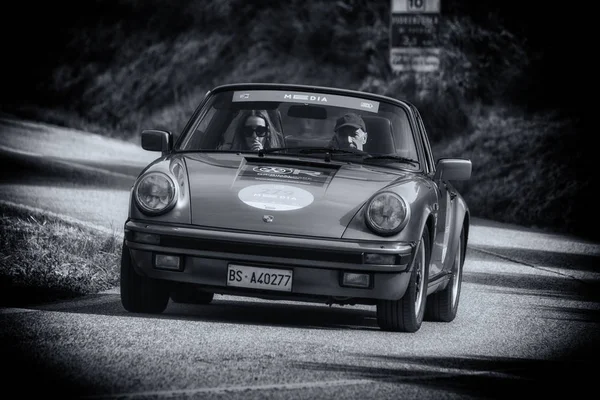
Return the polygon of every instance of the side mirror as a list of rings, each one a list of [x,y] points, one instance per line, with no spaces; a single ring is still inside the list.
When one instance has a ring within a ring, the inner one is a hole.
[[[158,130],[143,130],[141,134],[141,145],[143,149],[150,151],[160,151],[163,155],[171,151],[173,146],[173,137],[172,133],[168,131]]]
[[[467,159],[452,159],[449,158],[437,160],[436,169],[434,180],[466,180],[470,179],[472,170],[472,162]]]

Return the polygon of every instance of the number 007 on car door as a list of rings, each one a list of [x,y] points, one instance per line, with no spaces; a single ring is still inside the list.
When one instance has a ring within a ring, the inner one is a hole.
[[[262,289],[282,291],[287,291],[291,293],[293,272],[292,270],[255,267],[231,264],[228,266],[227,281],[227,285],[248,288]]]

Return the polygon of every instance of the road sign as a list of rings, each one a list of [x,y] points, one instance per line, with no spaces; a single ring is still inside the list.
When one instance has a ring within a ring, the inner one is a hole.
[[[440,51],[438,41],[440,18],[440,0],[391,0],[390,38],[390,64],[393,71],[414,71],[423,72],[436,71],[439,67],[439,57]]]

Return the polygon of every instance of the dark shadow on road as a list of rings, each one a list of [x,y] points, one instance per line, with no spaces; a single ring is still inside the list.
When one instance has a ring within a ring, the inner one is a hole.
[[[534,308],[536,316],[547,319],[564,321],[581,322],[600,323],[600,308],[591,309],[587,309],[568,307],[535,306]],[[600,326],[598,330],[600,337]]]
[[[62,338],[53,336],[38,326],[25,324],[18,318],[4,318],[0,314],[0,355],[4,366],[2,376],[3,389],[13,393],[18,393],[19,398],[46,398],[77,399],[85,395],[92,395],[96,393],[111,393],[111,382],[96,383],[92,385],[81,378],[77,370],[65,368],[68,362],[63,354],[56,354],[46,345],[32,346],[32,342],[38,343],[48,340],[68,340],[68,337]]]
[[[78,399],[103,393],[111,393],[113,384],[109,381],[101,383],[95,382],[91,384],[72,371],[66,372],[64,367],[57,362],[56,357],[44,355],[33,349],[25,347],[20,343],[0,346],[0,354],[6,367],[2,377],[3,387],[13,393],[18,393],[18,398],[25,398],[40,399],[45,398]]]
[[[594,301],[600,301],[600,282],[584,282],[560,275],[552,276],[517,273],[503,273],[465,272],[463,273],[463,282],[468,283],[485,286],[496,289],[507,290],[514,294],[531,295],[545,297],[551,297],[563,299]]]
[[[29,307],[42,306],[51,302],[62,301],[76,300],[82,297],[82,294],[70,290],[53,288],[38,286],[28,286],[18,285],[11,282],[11,277],[7,276],[4,272],[0,272],[0,307]]]
[[[237,301],[216,299],[208,306],[190,305],[171,303],[163,316],[170,318],[200,319],[204,321],[227,323],[305,328],[309,329],[372,330],[379,330],[376,319],[375,311],[360,309],[351,306],[343,307],[330,307],[319,304],[266,303],[251,301]]]
[[[419,357],[409,356],[403,357],[356,354],[356,363],[349,364],[319,363],[306,362],[293,364],[296,368],[314,371],[334,371],[344,373],[355,379],[368,379],[385,383],[421,386],[429,390],[437,389],[460,396],[496,399],[501,399],[531,395],[536,398],[555,397],[559,388],[565,388],[570,397],[583,395],[595,385],[595,364],[594,360],[579,361],[566,359],[552,360],[538,360],[511,358],[481,357]]]
[[[240,300],[222,299],[216,296],[212,303],[208,305],[185,304],[170,302],[166,310],[160,314],[143,314],[129,313],[122,307],[119,295],[109,294],[86,295],[85,299],[92,302],[78,305],[77,301],[62,301],[53,303],[27,306],[27,308],[51,311],[105,315],[165,319],[212,322],[240,325],[256,325],[313,329],[342,330],[379,330],[374,310],[362,309],[351,306],[336,306],[330,307],[317,303],[301,303],[261,302],[244,299]],[[92,300],[99,300],[103,298],[107,300],[106,304],[100,306]]]

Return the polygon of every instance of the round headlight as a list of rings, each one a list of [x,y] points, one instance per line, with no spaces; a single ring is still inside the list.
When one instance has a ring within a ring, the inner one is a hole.
[[[177,191],[176,184],[170,176],[161,172],[150,172],[139,179],[136,184],[134,190],[134,196],[137,204],[143,213],[154,215],[160,214],[169,210],[175,205],[177,198]]]
[[[404,199],[395,193],[389,192],[382,192],[373,197],[367,204],[365,216],[366,224],[371,230],[380,235],[391,235],[400,231],[407,223],[409,216],[409,210]]]

